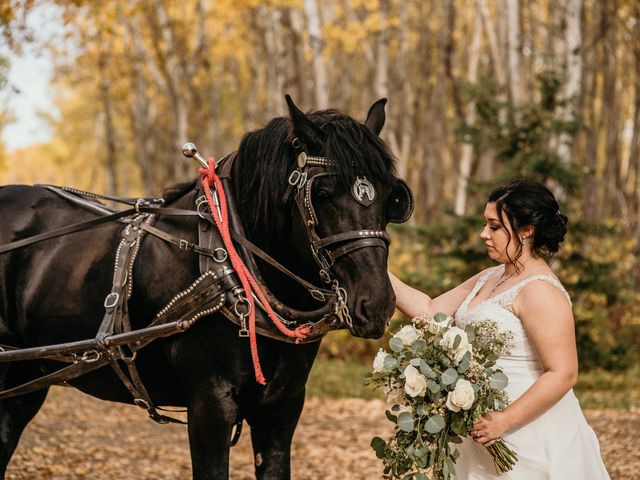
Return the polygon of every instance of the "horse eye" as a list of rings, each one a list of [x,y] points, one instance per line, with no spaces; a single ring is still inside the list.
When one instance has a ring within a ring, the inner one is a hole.
[[[316,193],[316,197],[320,200],[326,200],[330,198],[330,195],[328,191],[323,189],[319,189]]]

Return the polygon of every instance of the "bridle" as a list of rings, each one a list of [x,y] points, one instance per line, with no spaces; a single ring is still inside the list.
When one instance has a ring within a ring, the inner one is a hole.
[[[354,327],[347,306],[347,292],[340,284],[332,270],[333,266],[338,258],[362,248],[379,247],[387,251],[390,241],[390,236],[384,230],[364,229],[342,232],[323,237],[319,235],[316,229],[319,223],[312,201],[312,189],[314,181],[318,178],[337,175],[326,170],[336,166],[335,162],[322,157],[308,155],[297,138],[292,141],[293,148],[298,150],[296,167],[290,174],[288,178],[288,187],[284,196],[285,203],[292,195],[305,228],[312,257],[320,269],[319,276],[323,283],[329,286],[329,290],[336,298],[336,305],[335,312],[341,323],[350,329]],[[337,244],[342,244],[336,248],[330,248]]]

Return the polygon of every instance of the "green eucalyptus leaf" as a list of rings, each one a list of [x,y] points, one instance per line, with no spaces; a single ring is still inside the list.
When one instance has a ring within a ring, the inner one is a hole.
[[[420,363],[423,360],[419,358],[413,358],[410,360],[410,364],[415,367],[419,367]]]
[[[470,364],[471,354],[470,352],[466,352],[463,357],[457,369],[459,373],[463,374],[464,373],[468,370]]]
[[[378,437],[374,437],[371,442],[371,446],[374,451],[375,451],[377,457],[381,459],[383,459],[387,449],[387,447],[386,443],[382,438]]]
[[[455,475],[455,465],[451,459],[449,456],[445,457],[445,461],[444,466],[446,467],[450,474]]]
[[[433,318],[435,321],[440,323],[446,321],[447,317],[444,313],[438,312],[440,313],[436,313]]]
[[[467,436],[467,427],[466,422],[464,418],[464,414],[458,413],[454,413],[451,417],[451,427],[453,431],[457,434],[461,436]]]
[[[440,432],[445,426],[445,421],[443,417],[439,414],[435,414],[427,419],[424,426],[425,430],[429,433],[434,434]]]
[[[447,357],[444,355],[443,354],[440,358],[440,361],[444,366],[449,367],[451,364],[451,360]]]
[[[508,378],[504,373],[500,372],[495,372],[491,378],[490,380],[490,384],[492,388],[497,389],[503,389],[507,387],[508,383]]]
[[[395,352],[399,352],[403,349],[404,345],[401,339],[396,337],[392,337],[389,341],[389,347],[391,350]]]
[[[416,354],[420,354],[424,352],[427,348],[427,342],[423,339],[417,339],[412,343],[411,347],[411,351]]]
[[[440,391],[440,387],[439,383],[429,379],[426,383],[427,383],[427,387],[431,392],[435,393]]]
[[[414,421],[411,413],[407,412],[402,412],[398,417],[397,423],[398,427],[403,431],[408,432],[412,432],[414,429]]]
[[[391,411],[387,410],[385,410],[385,414],[389,421],[393,422],[395,425],[397,422],[397,418]]]
[[[421,359],[420,361],[419,368],[421,373],[426,377],[431,379],[436,378],[436,374],[431,368],[425,361]]]
[[[460,334],[456,335],[455,340],[454,338],[453,349],[455,350],[458,348],[462,340],[462,338]]]
[[[427,480],[427,478],[425,474],[420,472],[416,472],[414,475],[414,480]],[[424,468],[424,465],[419,465],[418,464],[419,468]]]
[[[476,329],[473,325],[469,324],[465,329],[469,343],[471,343],[475,340],[476,334]]]
[[[416,415],[418,416],[422,416],[426,413],[427,409],[427,406],[424,404],[420,404],[416,409]]]
[[[383,370],[386,372],[390,372],[397,367],[398,363],[397,358],[396,360],[393,356],[389,355],[384,358],[383,365]]]
[[[450,385],[456,382],[458,378],[458,373],[455,369],[451,368],[448,368],[442,375],[441,380],[444,385]]]

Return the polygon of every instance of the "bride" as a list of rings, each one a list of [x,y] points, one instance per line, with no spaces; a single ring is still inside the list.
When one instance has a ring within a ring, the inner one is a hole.
[[[544,259],[557,252],[566,232],[567,217],[559,212],[558,204],[552,193],[542,184],[528,181],[516,181],[492,190],[484,212],[486,222],[480,235],[487,249],[488,256],[500,264],[476,274],[457,287],[433,299],[405,284],[390,273],[398,309],[411,318],[427,311],[432,315],[439,312],[454,316],[455,322],[461,328],[478,320],[490,318],[514,334],[509,355],[499,358],[497,364],[509,378],[508,392],[510,404],[504,411],[490,413],[476,420],[469,435],[459,447],[461,454],[456,466],[457,479],[516,479],[520,480],[565,479],[595,480],[610,479],[601,458],[597,437],[587,423],[572,389],[577,380],[578,365],[571,299]],[[501,437],[518,454],[518,461],[513,470],[500,475],[496,473],[491,457],[484,446]]]

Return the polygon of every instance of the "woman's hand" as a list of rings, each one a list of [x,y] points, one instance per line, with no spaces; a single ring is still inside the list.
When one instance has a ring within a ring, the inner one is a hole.
[[[486,446],[501,438],[504,433],[510,428],[508,421],[507,416],[504,412],[488,412],[487,414],[479,418],[475,421],[470,433],[474,441]]]

